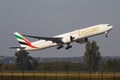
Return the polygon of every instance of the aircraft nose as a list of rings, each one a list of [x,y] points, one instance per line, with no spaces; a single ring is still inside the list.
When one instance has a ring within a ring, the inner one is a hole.
[[[109,24],[108,26],[110,30],[113,29],[113,26]]]
[[[113,30],[113,26],[109,26],[111,30],[112,28]]]

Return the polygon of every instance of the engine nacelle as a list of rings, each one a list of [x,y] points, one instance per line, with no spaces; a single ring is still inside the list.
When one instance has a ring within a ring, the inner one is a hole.
[[[84,39],[80,39],[75,42],[82,44],[83,43],[84,43],[88,42],[88,38],[82,38]]]
[[[66,37],[65,36],[62,40],[63,43],[67,43],[72,42],[74,41],[74,37],[70,36]]]
[[[64,37],[62,40],[63,43],[67,43],[71,42],[71,41],[70,37]]]

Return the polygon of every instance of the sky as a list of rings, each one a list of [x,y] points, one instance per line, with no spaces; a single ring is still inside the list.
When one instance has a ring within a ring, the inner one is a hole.
[[[14,56],[15,52],[15,50],[10,50],[9,47],[14,46],[19,46],[19,45],[13,34],[14,32],[18,32],[23,34],[27,34],[44,37],[49,37],[53,36],[72,31],[78,29],[80,29],[99,24],[110,24],[114,26],[114,29],[109,33],[109,37],[107,39],[104,34],[90,38],[89,39],[90,41],[95,40],[100,48],[101,55],[104,56],[120,56],[120,26],[120,4],[119,6],[120,0],[0,0],[0,55],[9,56]],[[62,49],[58,50],[54,47],[42,50],[36,51],[31,51],[29,52],[31,56],[36,57],[76,57],[83,56],[85,51],[85,44],[72,43],[70,44],[74,47],[68,50]],[[35,41],[35,39],[34,39],[26,38],[31,41]]]

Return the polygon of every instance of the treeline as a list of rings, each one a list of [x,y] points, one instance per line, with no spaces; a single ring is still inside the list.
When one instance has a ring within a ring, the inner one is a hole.
[[[27,71],[93,71],[91,72],[102,71],[111,72],[113,71],[120,72],[120,57],[116,58],[111,58],[113,57],[106,59],[108,60],[104,60],[101,56],[101,54],[99,50],[99,47],[95,41],[91,41],[93,42],[88,42],[86,43],[85,52],[83,57],[83,61],[78,63],[73,63],[69,61],[60,61],[46,62],[42,62],[38,63],[38,61],[31,56],[30,56],[28,52],[24,50],[21,50],[15,53],[16,58],[15,63],[16,64],[6,64],[0,63],[0,70],[3,71],[24,71],[22,70]]]
[[[55,61],[53,62],[48,62],[40,63],[37,68],[38,71],[46,70],[47,71],[57,71],[55,70],[60,71],[89,71],[87,67],[86,69],[87,66],[83,63],[72,63],[68,61]],[[118,59],[114,59],[110,58],[112,59],[106,60],[106,61],[101,63],[101,65],[100,63],[97,71],[100,71],[113,72],[113,71],[120,72],[120,58]]]
[[[67,61],[56,61],[52,62],[48,62],[38,63],[35,69],[33,69],[31,68],[30,70],[26,70],[24,69],[22,70],[29,71],[34,71],[32,70],[37,71],[90,71],[86,68],[87,66],[83,63],[74,63]],[[113,71],[120,72],[120,57],[119,59],[115,59],[111,58],[112,59],[107,60],[104,62],[103,62],[100,64],[99,65],[98,71],[113,72]],[[15,64],[0,64],[0,70],[3,71],[20,71],[23,69],[18,69],[16,65],[15,67]]]

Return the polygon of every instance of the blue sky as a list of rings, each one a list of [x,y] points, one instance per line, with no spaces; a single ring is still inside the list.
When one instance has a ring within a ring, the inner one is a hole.
[[[10,56],[14,56],[15,50],[9,50],[8,48],[11,46],[17,46],[19,45],[14,36],[13,37],[13,33],[17,31],[18,32],[24,34],[29,34],[39,36],[53,36],[71,31],[77,29],[88,27],[93,25],[100,24],[108,23],[114,26],[114,29],[109,33],[109,37],[105,38],[104,34],[102,35],[91,38],[88,39],[91,41],[93,40],[97,41],[98,46],[100,46],[100,51],[103,57],[104,56],[120,56],[120,51],[119,53],[120,45],[120,18],[120,0],[70,0],[0,0],[0,37],[1,35],[0,42],[0,55]],[[64,48],[60,50],[56,50],[56,47],[54,47],[47,49],[39,51],[32,51],[31,50],[30,55],[34,56],[45,57],[66,57],[83,56],[85,51],[84,46],[85,48],[85,44],[82,44],[72,43],[73,47],[69,50],[65,50]],[[34,41],[36,39],[32,39],[28,38],[30,41]]]

